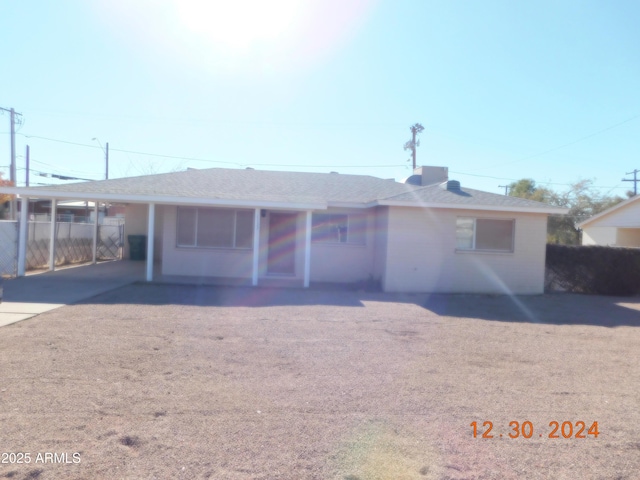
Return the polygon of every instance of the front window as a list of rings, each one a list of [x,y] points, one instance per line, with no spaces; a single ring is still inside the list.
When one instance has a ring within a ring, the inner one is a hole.
[[[177,222],[177,246],[183,247],[226,248],[249,249],[253,246],[253,211],[212,208],[188,207],[178,207]]]
[[[358,245],[365,245],[366,241],[366,215],[358,215],[317,213],[312,215],[312,241],[318,243],[338,243]]]
[[[456,248],[459,250],[470,250],[504,252],[514,252],[514,242],[515,220],[463,217],[458,217],[456,225]]]

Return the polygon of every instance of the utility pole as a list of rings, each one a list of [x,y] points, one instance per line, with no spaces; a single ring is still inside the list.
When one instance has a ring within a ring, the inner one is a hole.
[[[97,137],[93,137],[92,140],[97,142],[103,151],[105,155],[105,179],[109,179],[109,144],[107,141],[105,145],[106,149],[103,147],[100,141]]]
[[[417,140],[417,135],[423,131],[424,131],[424,127],[420,123],[416,123],[409,128],[412,133],[412,139],[404,144],[404,150],[410,150],[412,153],[412,161],[413,169],[416,170],[416,151],[418,146],[420,145],[419,140]]]
[[[26,164],[26,173],[25,186],[29,188],[30,174],[30,148],[28,144],[26,147],[26,154],[25,158]]]
[[[500,188],[505,188],[505,194],[504,194],[505,196],[508,195],[508,191],[510,187],[509,185],[501,185],[497,187]]]
[[[10,157],[10,176],[9,180],[11,181],[13,186],[17,186],[16,169],[15,137],[15,131],[16,115],[20,116],[21,114],[15,112],[14,108],[9,109],[0,107],[0,111],[5,111],[10,113],[10,146],[11,150]],[[15,220],[17,217],[17,203],[15,197],[10,201],[10,218]]]
[[[634,182],[634,196],[638,195],[637,194],[637,182],[639,181],[637,178],[637,173],[640,172],[640,170],[636,169],[635,169],[631,172],[629,172],[624,175],[628,175],[633,174],[634,176],[633,180],[631,179],[622,179],[622,181],[627,181]]]

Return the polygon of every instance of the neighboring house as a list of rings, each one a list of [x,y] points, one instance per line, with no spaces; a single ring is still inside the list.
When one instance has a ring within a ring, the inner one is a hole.
[[[582,230],[582,245],[595,245],[629,247],[640,247],[640,196],[634,196],[576,225]]]
[[[58,221],[75,223],[92,222],[93,218],[95,202],[91,201],[60,201],[57,203],[56,216]],[[39,200],[31,202],[29,206],[30,218],[37,221],[44,219],[49,220],[51,212],[51,200]],[[119,215],[124,216],[125,210],[124,205],[107,205],[101,204],[99,207],[99,218],[101,224],[103,218],[109,216],[114,217]]]
[[[405,183],[363,175],[353,175],[229,169],[188,170],[181,172],[45,187],[24,188],[4,187],[0,192],[17,193],[22,198],[74,199],[127,204],[125,233],[147,235],[148,255],[156,260],[156,274],[213,278],[226,283],[268,284],[273,278],[292,285],[309,286],[310,282],[355,282],[373,279],[380,281],[383,290],[393,292],[460,292],[537,294],[543,292],[547,217],[567,210],[528,200],[465,188],[455,181],[449,181],[446,167],[420,167]],[[147,260],[147,281],[154,277],[154,263]]]

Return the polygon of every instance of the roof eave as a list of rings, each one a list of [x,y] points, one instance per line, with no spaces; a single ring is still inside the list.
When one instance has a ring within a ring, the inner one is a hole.
[[[380,200],[374,205],[385,206],[395,206],[419,208],[433,208],[467,210],[497,211],[506,212],[528,213],[555,214],[563,215],[568,213],[570,209],[554,207],[525,207],[503,206],[475,204],[451,204],[449,203],[417,202],[397,201],[387,200]]]
[[[181,197],[166,195],[143,195],[76,192],[62,192],[55,190],[48,190],[13,187],[5,187],[0,189],[0,193],[17,194],[19,198],[30,198],[64,200],[77,200],[100,201],[119,203],[165,204],[176,205],[201,205],[246,208],[264,208],[298,210],[326,210],[328,206],[326,201],[297,202],[229,199],[198,197]]]

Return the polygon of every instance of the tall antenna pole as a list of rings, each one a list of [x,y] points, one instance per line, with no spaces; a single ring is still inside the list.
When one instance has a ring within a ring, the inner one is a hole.
[[[508,191],[510,187],[509,185],[501,185],[497,187],[500,188],[505,188],[505,194],[503,195],[508,195]]]
[[[404,150],[410,150],[412,153],[412,166],[415,171],[417,163],[416,161],[417,153],[417,148],[419,145],[419,140],[417,140],[417,135],[423,131],[424,131],[424,127],[420,123],[416,123],[409,128],[412,133],[412,140],[406,142],[404,146]]]
[[[622,181],[627,181],[634,182],[634,196],[638,195],[637,194],[637,184],[638,180],[637,177],[637,173],[640,172],[640,170],[636,169],[635,169],[631,172],[629,172],[624,175],[628,175],[633,174],[634,176],[633,180],[631,179],[622,179]]]

